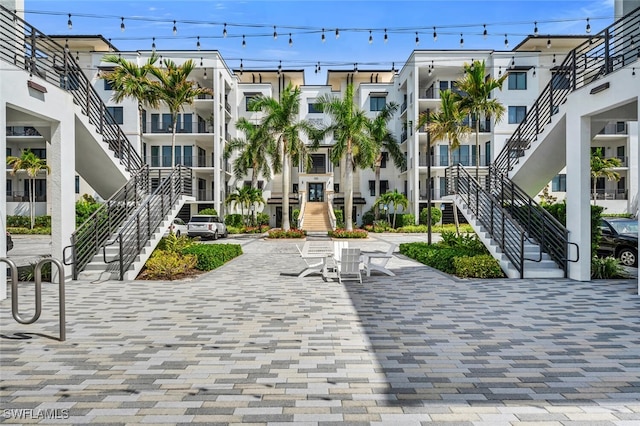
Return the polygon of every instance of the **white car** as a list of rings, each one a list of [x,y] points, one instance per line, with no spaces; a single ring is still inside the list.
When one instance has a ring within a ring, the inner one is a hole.
[[[223,221],[220,217],[211,215],[197,215],[192,216],[188,224],[188,233],[189,237],[200,237],[203,239],[211,239],[216,240],[220,237],[226,238],[228,235],[228,231]]]
[[[168,228],[165,234],[166,235],[167,235],[171,232],[172,232],[177,236],[186,235],[188,234],[188,230],[187,225],[183,220],[179,218],[175,218],[173,222]]]

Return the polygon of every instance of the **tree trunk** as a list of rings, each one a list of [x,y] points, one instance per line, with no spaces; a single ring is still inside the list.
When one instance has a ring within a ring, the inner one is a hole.
[[[476,180],[480,185],[479,176],[479,167],[480,159],[479,138],[479,114],[477,114],[475,126],[476,140],[475,140],[476,162],[475,166],[476,170]]]
[[[382,194],[381,193],[380,178],[381,166],[380,157],[376,160],[375,169],[375,188],[374,186],[375,194],[379,198]],[[377,221],[379,218],[379,206],[376,204],[374,207],[374,216]]]
[[[282,193],[282,229],[286,231],[290,230],[289,203],[289,198],[288,194],[290,185],[290,175],[289,156],[288,152],[284,152],[284,145],[283,147],[283,154],[282,158],[283,162],[283,167],[282,174],[283,172]],[[283,140],[283,145],[286,144],[286,140]]]
[[[178,114],[176,113],[172,113],[172,139],[171,160],[171,168],[175,167],[175,144],[176,138],[177,124]]]
[[[352,213],[353,207],[353,176],[352,153],[348,151],[346,156],[345,167],[345,172],[346,188],[344,200],[345,206],[345,210],[344,214],[345,220],[345,228],[348,232],[353,230],[353,217]]]
[[[448,152],[449,160],[449,166],[451,170],[450,177],[451,182],[447,183],[452,186],[454,193],[454,197],[457,196],[456,186],[453,183],[453,164],[452,147],[449,141],[449,148]],[[453,210],[454,222],[456,230],[456,235],[460,236],[459,226],[459,222],[455,200],[452,204]]]
[[[593,178],[593,204],[596,205],[597,193],[597,178]]]
[[[139,125],[140,123],[139,134],[139,151],[142,157],[143,153],[144,155],[143,144],[143,130],[144,126],[143,115],[143,109],[142,105],[138,102]],[[146,159],[143,159],[143,163],[146,163]]]

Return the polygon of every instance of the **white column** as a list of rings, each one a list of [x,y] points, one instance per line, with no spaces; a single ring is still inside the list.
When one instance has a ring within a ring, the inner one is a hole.
[[[3,129],[0,132],[0,152],[6,152],[6,104],[3,100],[0,104],[0,129]],[[0,191],[0,232],[1,230],[3,235],[6,230],[7,220],[6,197],[6,191]],[[0,300],[3,300],[7,298],[7,281],[4,277],[6,277],[6,266],[0,266],[0,274],[2,274],[3,279],[0,279]],[[4,258],[7,254],[6,249],[6,238],[0,234],[0,257]],[[0,188],[6,188],[6,172],[0,173]]]
[[[214,109],[214,121],[213,150],[214,154],[213,159],[213,176],[214,186],[213,199],[214,207],[220,216],[222,215],[221,206],[221,197],[224,181],[220,179],[222,175],[221,162],[222,155],[221,150],[223,146],[224,130],[225,104],[224,83],[217,72],[213,72]]]
[[[569,232],[569,241],[579,246],[579,262],[569,262],[569,278],[581,281],[589,281],[591,276],[591,234],[589,189],[590,185],[590,118],[568,111],[566,119],[566,146],[567,154],[566,177],[567,195],[566,199],[567,209],[567,228]],[[575,259],[577,254],[575,247],[569,246],[569,259]]]
[[[47,144],[47,163],[51,169],[49,177],[51,191],[48,193],[49,203],[51,207],[52,257],[63,260],[63,249],[71,244],[71,236],[75,229],[75,128],[72,109],[69,107],[71,119],[60,122],[51,123],[51,140]],[[65,267],[65,276],[69,276],[71,272],[71,267]],[[55,267],[51,269],[55,271]]]
[[[640,152],[638,133],[638,122],[627,122],[628,141],[627,146],[628,167],[627,176],[627,184],[628,200],[627,211],[633,215],[637,215],[639,207],[638,192],[640,186],[638,185],[639,173],[638,173],[640,165],[637,160]]]

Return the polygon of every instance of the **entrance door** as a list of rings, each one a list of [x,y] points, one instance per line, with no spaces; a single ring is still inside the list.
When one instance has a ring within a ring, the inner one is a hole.
[[[309,189],[309,193],[308,200],[310,202],[324,202],[324,183],[309,183],[308,185]]]

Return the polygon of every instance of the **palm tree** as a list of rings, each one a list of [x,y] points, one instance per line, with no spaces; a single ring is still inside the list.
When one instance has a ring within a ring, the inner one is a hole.
[[[333,132],[334,144],[331,153],[331,160],[334,165],[339,165],[344,157],[345,183],[345,228],[349,231],[353,230],[353,173],[356,167],[365,168],[371,166],[377,153],[375,143],[369,132],[369,120],[364,111],[357,107],[354,102],[354,90],[353,85],[349,84],[342,99],[331,96],[324,95],[317,99],[317,104],[322,111],[328,113],[332,120],[332,124],[323,129],[323,133]]]
[[[251,198],[251,187],[245,186],[241,188],[236,188],[236,190],[227,196],[227,199],[225,200],[226,204],[240,206],[241,214],[244,224],[247,225],[247,220],[245,214],[245,207],[249,206]]]
[[[385,105],[385,106],[374,119],[369,122],[369,132],[375,144],[376,152],[373,165],[375,176],[375,194],[381,194],[380,183],[380,175],[381,165],[383,158],[383,149],[388,152],[395,166],[400,169],[406,168],[406,159],[396,140],[387,127],[389,121],[398,108],[396,103],[392,102]],[[379,219],[379,208],[375,204],[375,218]]]
[[[142,145],[143,130],[144,126],[143,119],[143,110],[144,105],[157,110],[159,103],[156,91],[152,90],[148,76],[158,59],[158,57],[154,52],[142,67],[121,57],[113,54],[104,56],[102,60],[117,65],[113,71],[101,75],[100,78],[109,82],[114,92],[112,97],[114,101],[120,103],[126,98],[132,98],[138,102],[139,124],[139,136],[140,144]]]
[[[30,224],[32,230],[35,225],[35,183],[37,175],[42,171],[46,171],[47,175],[51,172],[51,168],[46,164],[46,160],[37,157],[31,150],[27,149],[22,151],[20,157],[8,156],[6,160],[8,165],[12,166],[11,174],[14,175],[19,171],[24,170],[29,178],[29,196]]]
[[[594,205],[596,205],[597,191],[596,187],[598,178],[606,178],[611,181],[620,181],[620,174],[612,169],[621,166],[621,160],[615,157],[609,158],[605,158],[601,148],[598,148],[592,151],[590,163],[591,168],[592,188],[593,199]]]
[[[249,206],[250,212],[254,212],[250,218],[252,226],[256,224],[256,207],[265,204],[265,200],[264,199],[262,190],[257,188],[251,188],[249,195]]]
[[[470,128],[463,124],[464,114],[459,108],[456,95],[449,90],[440,92],[440,97],[441,101],[439,110],[429,114],[421,114],[418,121],[418,128],[427,124],[433,142],[440,140],[446,140],[449,146],[448,153],[448,164],[453,172],[453,164],[452,151],[458,148],[460,144],[460,139],[472,132]],[[456,231],[459,235],[459,225],[457,213],[457,209],[454,204],[453,211]],[[449,175],[453,176],[452,171]]]
[[[388,192],[380,196],[376,201],[374,205],[376,206],[383,205],[389,206],[393,206],[394,211],[393,218],[393,223],[392,225],[395,229],[396,221],[396,215],[399,207],[406,209],[408,205],[408,200],[405,195],[400,193],[396,189],[392,192]]]
[[[175,167],[175,142],[177,129],[178,112],[182,111],[185,105],[191,105],[198,96],[213,93],[209,88],[198,87],[194,81],[188,80],[190,74],[195,68],[195,64],[193,60],[189,59],[179,66],[172,60],[165,59],[163,68],[153,66],[148,70],[157,80],[150,83],[155,96],[169,108],[172,121],[172,136],[171,165]]]
[[[498,79],[486,75],[486,69],[484,60],[482,61],[475,61],[470,65],[464,64],[465,74],[463,78],[457,81],[457,88],[463,92],[458,98],[460,103],[460,110],[470,114],[475,120],[475,143],[476,165],[476,180],[479,180],[479,174],[480,152],[479,144],[480,118],[483,115],[488,118],[494,117],[494,122],[499,123],[505,111],[505,107],[496,99],[491,99],[491,93],[494,89],[498,89],[502,90],[503,83],[507,77],[507,73]]]
[[[252,101],[249,106],[251,110],[262,110],[265,114],[260,123],[265,131],[269,133],[275,142],[276,147],[273,165],[275,173],[282,172],[282,227],[285,231],[290,229],[289,209],[290,175],[291,161],[303,163],[308,169],[311,165],[311,159],[309,155],[309,149],[316,149],[318,141],[318,132],[307,120],[297,120],[300,104],[300,88],[289,83],[287,87],[280,93],[280,101],[270,97],[259,96]],[[309,148],[301,138],[301,132],[312,138],[313,143]]]
[[[249,169],[252,169],[251,182],[251,188],[257,189],[258,179],[260,173],[267,181],[271,179],[271,170],[268,159],[274,157],[275,146],[273,139],[265,127],[256,125],[250,122],[245,118],[241,116],[236,123],[236,128],[242,131],[245,135],[247,139],[239,138],[234,138],[225,146],[224,155],[225,160],[230,158],[233,151],[239,151],[239,155],[235,159],[233,163],[233,168],[234,174],[237,179],[241,179],[247,174]]]

